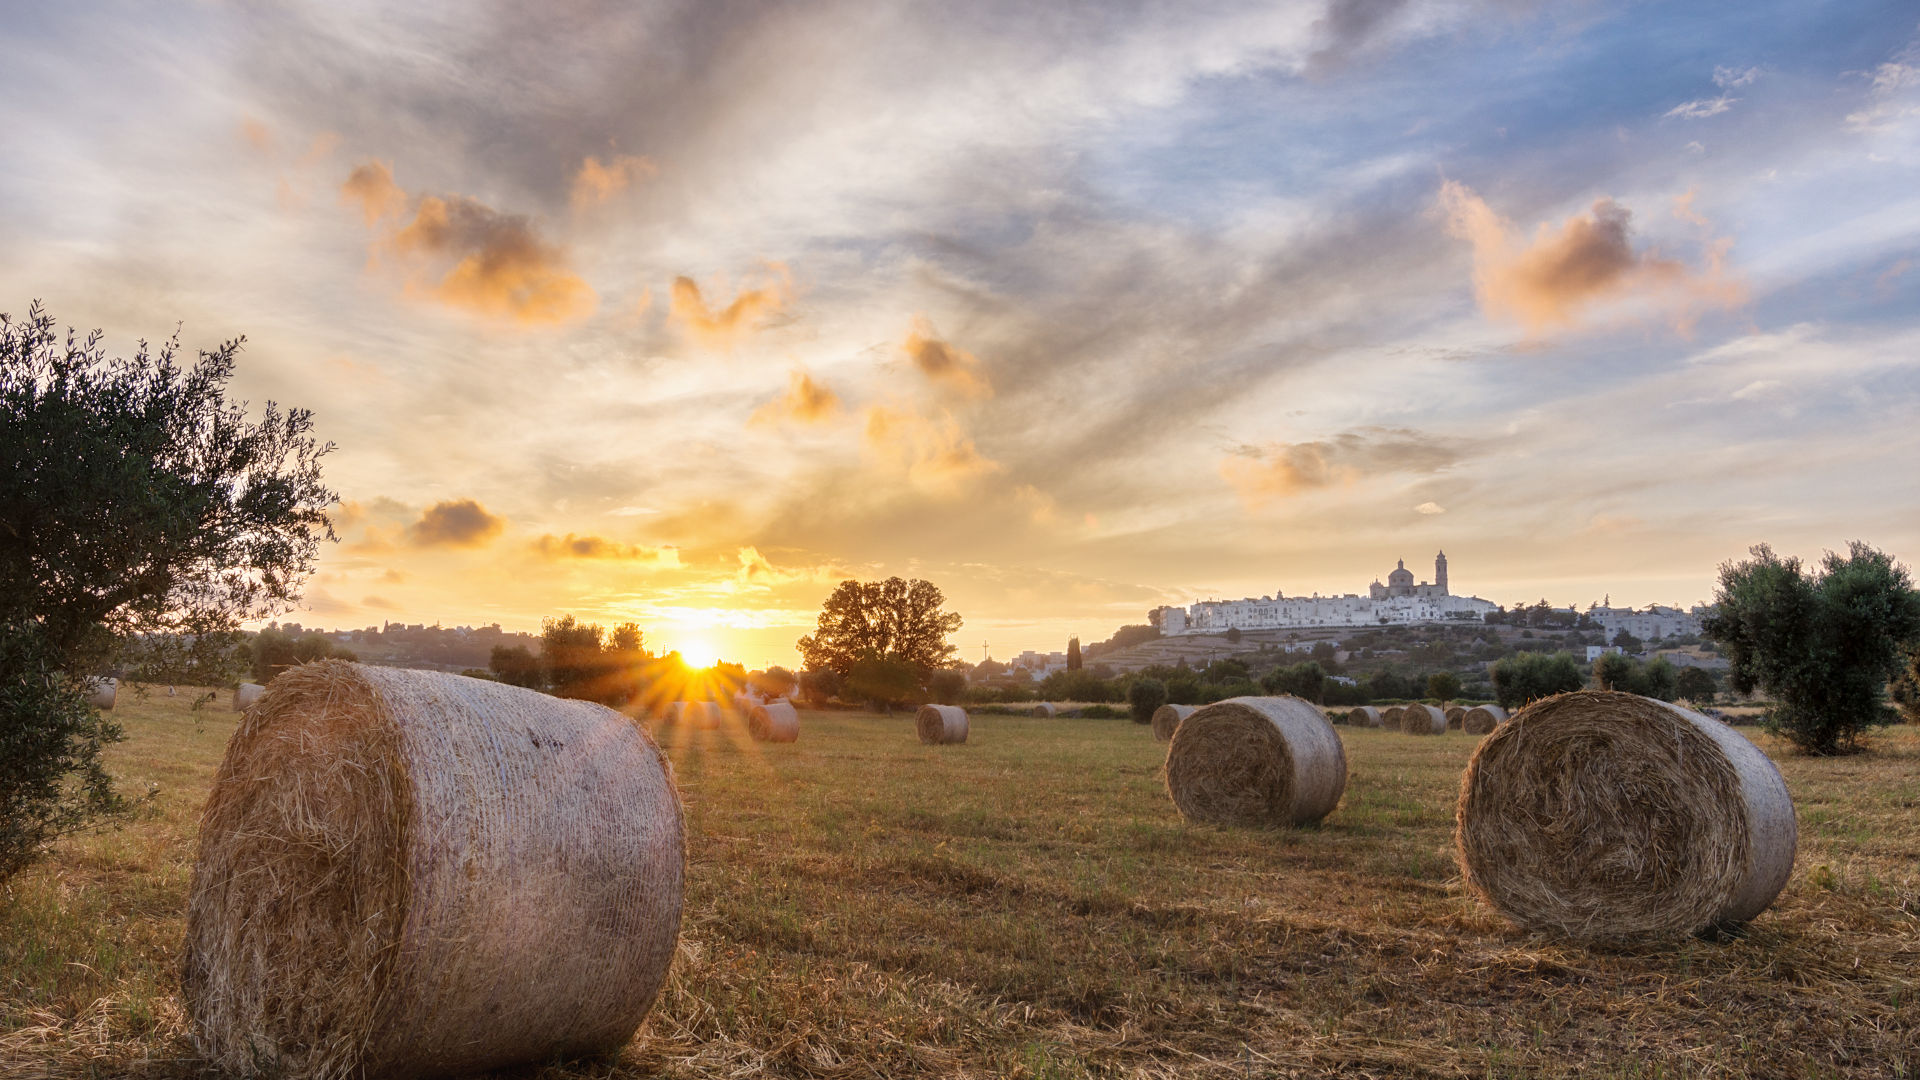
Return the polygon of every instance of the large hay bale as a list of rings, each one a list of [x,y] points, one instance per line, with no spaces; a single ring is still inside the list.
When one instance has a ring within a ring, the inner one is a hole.
[[[1669,703],[1612,691],[1579,691],[1532,703],[1480,741],[1463,777],[1456,817],[1456,850],[1465,883],[1472,893],[1523,928],[1600,944],[1628,944],[1735,926],[1769,907],[1791,874],[1797,831],[1791,798],[1779,771],[1765,754],[1728,726]]]
[[[915,723],[920,742],[931,745],[963,743],[967,741],[969,730],[969,717],[963,707],[929,704],[923,706],[916,712]]]
[[[1389,706],[1380,712],[1382,726],[1392,729],[1398,729],[1405,710],[1403,706]]]
[[[1347,769],[1341,740],[1317,708],[1295,696],[1233,698],[1202,707],[1181,722],[1173,736],[1166,763],[1167,787],[1182,817],[1191,822],[1257,826],[1298,826],[1318,821],[1335,808],[1346,785]]]
[[[669,764],[638,725],[604,706],[461,676],[323,660],[281,674],[232,735],[203,816],[188,909],[183,991],[197,1049],[225,1072],[305,1078],[446,1076],[611,1051],[629,1041],[660,990],[676,948],[684,886],[683,820]]]
[[[1448,729],[1445,713],[1437,707],[1423,704],[1412,704],[1402,707],[1399,726],[1402,733],[1421,735],[1444,735]]]
[[[1463,706],[1455,705],[1444,709],[1448,730],[1462,730],[1464,717],[1468,709]]]
[[[687,702],[687,707],[683,714],[683,721],[694,730],[710,731],[719,729],[722,725],[723,717],[721,705],[714,701]]]
[[[1043,702],[1035,705],[1030,709],[1029,715],[1035,718],[1051,719],[1056,717],[1059,711],[1056,705],[1052,703]]]
[[[1154,713],[1151,722],[1153,734],[1156,740],[1167,741],[1172,739],[1176,730],[1182,721],[1196,711],[1197,706],[1170,704],[1161,705]]]
[[[686,721],[686,711],[689,703],[684,701],[676,701],[668,703],[661,717],[662,726],[678,726]]]
[[[99,710],[111,710],[114,706],[117,694],[117,678],[103,677],[90,680],[87,698],[88,705]]]
[[[1379,728],[1384,724],[1381,709],[1371,706],[1363,706],[1349,712],[1347,721],[1349,726],[1373,728]]]
[[[257,702],[266,689],[263,685],[249,682],[243,682],[237,686],[232,695],[232,706],[235,711],[242,711],[250,707]]]
[[[1468,710],[1462,722],[1462,729],[1466,734],[1483,735],[1490,733],[1500,724],[1509,719],[1506,712],[1500,705],[1483,705]]]
[[[755,704],[748,715],[748,727],[752,738],[758,741],[787,743],[796,741],[799,733],[799,719],[797,711],[790,703],[782,702]]]

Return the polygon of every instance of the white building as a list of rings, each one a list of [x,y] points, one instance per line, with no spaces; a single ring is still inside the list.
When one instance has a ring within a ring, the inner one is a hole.
[[[1307,629],[1444,622],[1479,622],[1498,605],[1477,597],[1454,596],[1448,591],[1447,558],[1442,551],[1436,558],[1434,583],[1415,582],[1403,559],[1384,585],[1377,580],[1370,585],[1368,595],[1319,596],[1287,598],[1280,594],[1232,601],[1200,601],[1185,609],[1171,607],[1159,608],[1159,624],[1163,635],[1218,633],[1228,630]]]
[[[1610,639],[1622,630],[1643,641],[1652,641],[1678,635],[1698,635],[1702,629],[1700,615],[1667,606],[1653,605],[1642,611],[1636,611],[1631,608],[1614,608],[1610,606],[1595,606],[1587,612],[1605,631]]]

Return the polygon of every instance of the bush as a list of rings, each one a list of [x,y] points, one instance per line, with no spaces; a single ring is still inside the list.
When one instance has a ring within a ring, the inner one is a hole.
[[[1715,702],[1717,691],[1716,682],[1711,673],[1699,667],[1687,667],[1678,672],[1675,682],[1675,698],[1688,701],[1698,707],[1711,707]]]
[[[1461,696],[1462,684],[1458,675],[1452,672],[1437,672],[1427,678],[1427,696],[1443,703],[1454,700]]]
[[[1136,678],[1129,687],[1127,697],[1130,713],[1134,722],[1142,724],[1150,723],[1155,712],[1168,702],[1168,692],[1166,684],[1159,679],[1149,678]]]
[[[967,688],[967,681],[964,672],[949,668],[934,671],[929,679],[928,690],[935,702],[945,705],[958,704]]]
[[[0,738],[0,836],[0,884],[38,857],[50,842],[98,818],[119,816],[125,808],[100,760],[101,749],[124,738],[118,726],[90,708],[85,699],[91,680],[70,677],[55,669],[52,649],[34,623],[0,623]]]
[[[1101,704],[1092,704],[1077,710],[1077,714],[1080,718],[1091,719],[1117,719],[1130,714],[1112,706]]]
[[[1499,704],[1509,710],[1517,709],[1528,702],[1560,693],[1583,689],[1586,679],[1570,654],[1563,653],[1547,654],[1524,652],[1497,661],[1491,670],[1493,687]]]
[[[1307,661],[1300,664],[1275,669],[1262,679],[1260,685],[1268,694],[1291,694],[1307,701],[1318,703],[1323,699],[1326,674],[1317,661]]]

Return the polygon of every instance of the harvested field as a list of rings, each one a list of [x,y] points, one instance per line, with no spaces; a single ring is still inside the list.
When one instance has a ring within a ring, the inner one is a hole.
[[[1475,738],[1408,739],[1397,731],[1340,727],[1351,775],[1341,805],[1316,828],[1272,831],[1183,826],[1159,771],[1167,746],[1130,721],[977,716],[966,752],[918,744],[908,718],[804,711],[805,740],[771,749],[740,732],[675,727],[660,734],[687,802],[689,864],[683,941],[667,988],[639,1035],[614,1062],[543,1069],[527,1078],[1008,1076],[1013,1077],[1894,1077],[1920,1074],[1920,729],[1889,729],[1872,756],[1804,759],[1749,731],[1779,761],[1800,812],[1800,855],[1785,891],[1740,940],[1607,951],[1529,937],[1467,897],[1451,857],[1454,798]],[[0,1076],[202,1076],[185,1037],[177,977],[195,822],[236,716],[222,700],[195,714],[180,696],[122,694],[114,714],[131,736],[109,755],[129,792],[160,785],[153,811],[123,830],[76,837],[0,895]]]

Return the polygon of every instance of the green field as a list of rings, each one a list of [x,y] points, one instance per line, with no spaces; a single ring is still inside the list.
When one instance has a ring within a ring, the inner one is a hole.
[[[1182,824],[1161,783],[1164,747],[1131,722],[975,716],[968,745],[920,747],[907,717],[805,713],[800,743],[767,747],[726,732],[664,734],[689,812],[689,897],[679,956],[666,994],[620,1060],[540,1070],[540,1075],[893,1077],[1270,1076],[1900,1077],[1920,1074],[1920,730],[1887,731],[1867,757],[1821,760],[1793,757],[1768,740],[1799,805],[1801,844],[1793,881],[1743,940],[1612,953],[1522,935],[1465,896],[1450,853],[1454,788],[1475,740],[1344,729],[1351,774],[1343,804],[1320,828],[1293,832],[1236,831]],[[175,986],[196,817],[236,715],[219,703],[194,714],[164,691],[116,710],[130,737],[111,756],[129,792],[159,785],[149,813],[126,828],[72,839],[0,897],[0,1076],[197,1075]]]

